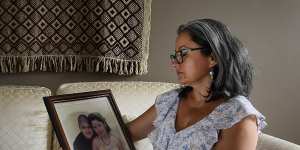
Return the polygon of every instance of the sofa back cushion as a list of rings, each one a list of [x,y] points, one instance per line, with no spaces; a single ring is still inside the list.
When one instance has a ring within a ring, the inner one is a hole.
[[[155,100],[156,96],[166,91],[170,90],[178,85],[174,83],[150,82],[139,82],[136,81],[132,82],[91,82],[67,83],[60,86],[57,91],[57,95],[91,91],[100,90],[111,89],[115,100],[119,108],[122,115],[126,115],[130,117],[136,117],[140,115],[152,105],[153,105]]]
[[[43,102],[42,97],[52,95],[49,89],[43,87],[31,86],[0,86],[0,115],[1,113],[0,122],[0,150],[18,150],[22,149],[35,150],[49,150],[51,143],[50,144],[51,137],[49,119],[48,114],[45,107]]]

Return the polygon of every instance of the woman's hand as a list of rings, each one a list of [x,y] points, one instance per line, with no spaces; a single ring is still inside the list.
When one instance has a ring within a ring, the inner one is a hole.
[[[131,137],[133,141],[137,141],[141,139],[146,137],[153,129],[154,128],[152,124],[153,124],[153,122],[156,117],[156,110],[154,105],[152,105],[149,109],[140,116],[134,120],[132,121],[127,124]]]

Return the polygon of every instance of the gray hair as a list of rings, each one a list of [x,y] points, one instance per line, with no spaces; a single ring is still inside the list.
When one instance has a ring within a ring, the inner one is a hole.
[[[213,100],[221,96],[232,97],[238,95],[243,95],[249,97],[250,92],[252,88],[252,81],[254,73],[253,70],[253,65],[249,61],[248,52],[239,39],[232,35],[229,29],[222,23],[218,21],[211,19],[198,19],[189,22],[180,26],[177,31],[178,34],[185,32],[189,34],[194,42],[204,47],[204,51],[201,51],[201,53],[207,56],[211,56],[215,58],[218,64],[213,68],[213,81],[211,89],[211,94],[208,100]]]

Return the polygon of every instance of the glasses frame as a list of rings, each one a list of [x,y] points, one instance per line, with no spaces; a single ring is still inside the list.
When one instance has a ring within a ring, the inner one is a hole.
[[[203,47],[193,48],[188,48],[184,47],[180,49],[181,50],[176,52],[175,50],[175,54],[170,54],[170,57],[172,64],[179,64],[183,63],[183,57],[187,55],[190,51],[203,50],[205,49]]]

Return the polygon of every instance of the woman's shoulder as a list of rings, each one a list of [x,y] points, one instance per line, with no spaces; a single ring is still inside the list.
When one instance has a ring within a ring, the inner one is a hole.
[[[172,89],[157,96],[155,102],[155,106],[154,104],[156,111],[157,115],[155,121],[153,122],[154,126],[156,126],[160,124],[166,117],[167,115],[170,111],[169,110],[174,108],[175,105],[178,100],[178,90],[180,89]]]
[[[231,108],[230,110],[235,108],[246,107],[244,108],[253,107],[252,103],[250,102],[249,98],[246,97],[242,95],[238,95],[230,98],[229,98],[222,103],[221,105],[223,105],[223,107],[228,108],[228,107]]]
[[[172,89],[161,94],[156,97],[155,104],[158,105],[167,105],[173,102],[178,96],[180,89],[178,88],[176,89]]]
[[[122,146],[122,144],[121,139],[116,136],[112,134],[111,133],[110,140],[111,138],[111,143],[115,146]]]
[[[249,99],[249,98],[246,97],[242,95],[238,95],[231,98],[230,98],[221,104],[222,107],[217,111],[223,112],[228,115],[236,115],[236,113],[260,113],[253,105]]]
[[[214,124],[217,129],[224,129],[232,127],[234,125],[239,122],[246,117],[253,115],[257,118],[257,124],[259,128],[259,130],[263,129],[266,125],[265,118],[265,116],[260,113],[253,105],[247,97],[240,95],[231,98],[222,103],[216,110],[216,115],[214,115]]]
[[[114,134],[110,134],[110,137],[112,141],[120,141],[120,139]]]

